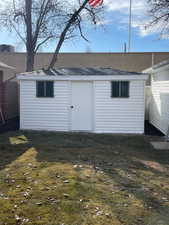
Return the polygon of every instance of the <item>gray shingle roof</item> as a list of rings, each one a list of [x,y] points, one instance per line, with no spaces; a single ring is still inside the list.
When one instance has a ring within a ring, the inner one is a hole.
[[[85,75],[83,76],[90,75],[123,75],[144,75],[141,73],[133,72],[118,70],[119,69],[105,68],[86,68],[80,67],[82,68],[58,68],[47,70],[43,69],[43,72],[47,75],[55,76],[56,75],[64,76],[65,75],[69,76],[74,75]]]

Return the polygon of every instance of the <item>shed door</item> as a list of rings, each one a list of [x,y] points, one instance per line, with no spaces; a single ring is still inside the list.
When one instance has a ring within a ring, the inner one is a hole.
[[[83,81],[85,82],[72,82],[72,104],[71,108],[72,114],[71,112],[72,126],[72,130],[75,131],[91,131],[92,129],[92,82],[87,82]]]

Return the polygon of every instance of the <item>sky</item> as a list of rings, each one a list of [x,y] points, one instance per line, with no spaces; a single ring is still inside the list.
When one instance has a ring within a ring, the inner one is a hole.
[[[85,34],[90,42],[86,42],[79,38],[69,41],[65,42],[61,49],[61,52],[124,52],[124,43],[128,44],[128,32],[129,10],[129,4],[130,0],[102,0],[105,8],[104,17],[100,23],[95,27],[88,25],[86,27]],[[149,20],[147,9],[148,9],[147,0],[132,0],[132,20],[131,43],[131,52],[148,52],[169,51],[169,41],[166,37],[160,38],[159,26],[154,27],[150,29],[144,29]],[[24,51],[24,47],[21,41],[17,39],[15,33],[10,34],[4,30],[0,33],[0,44],[11,44],[15,46],[16,50],[20,52]],[[50,52],[54,51],[55,45],[55,41],[44,46],[41,50],[43,52]]]

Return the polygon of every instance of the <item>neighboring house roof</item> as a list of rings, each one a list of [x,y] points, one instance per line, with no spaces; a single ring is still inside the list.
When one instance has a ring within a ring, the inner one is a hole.
[[[64,76],[72,76],[79,75],[83,76],[98,75],[96,76],[100,75],[102,76],[109,75],[142,75],[142,73],[133,72],[125,71],[120,70],[111,68],[96,68],[92,67],[92,68],[87,67],[84,67],[80,68],[58,68],[47,70],[43,70],[46,75]]]
[[[169,64],[169,59],[167,60],[165,60],[153,66],[154,69],[156,69]]]
[[[2,62],[0,62],[0,68],[5,69],[10,69],[14,70],[16,68],[6,65],[8,64],[6,64]]]
[[[152,66],[153,67],[150,67],[142,71],[144,73],[151,73],[154,71],[152,70],[160,69],[162,67],[167,67],[165,66],[169,67],[169,59],[165,60]]]

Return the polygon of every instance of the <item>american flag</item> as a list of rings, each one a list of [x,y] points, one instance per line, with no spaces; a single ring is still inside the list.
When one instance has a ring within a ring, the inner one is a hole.
[[[90,0],[88,1],[90,6],[94,7],[99,6],[103,3],[103,0]]]

